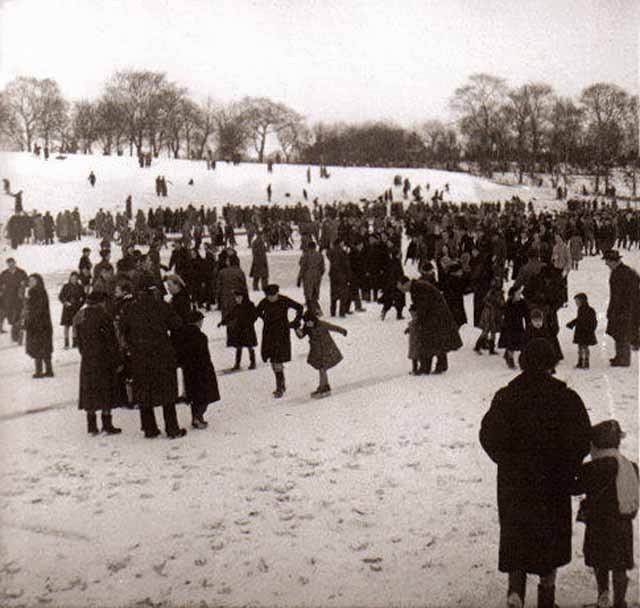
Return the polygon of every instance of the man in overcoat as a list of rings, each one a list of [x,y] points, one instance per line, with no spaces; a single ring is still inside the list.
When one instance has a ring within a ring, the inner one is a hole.
[[[610,278],[610,298],[607,313],[608,322],[606,332],[615,340],[615,357],[610,360],[611,366],[629,367],[631,363],[631,345],[637,345],[639,341],[640,313],[640,278],[637,272],[622,262],[619,252],[615,250],[608,250],[603,255],[603,259],[611,271]]]
[[[556,569],[571,562],[572,511],[571,506],[571,488],[577,469],[590,448],[590,420],[580,396],[551,375],[557,361],[557,353],[545,338],[536,338],[528,344],[520,359],[523,372],[495,395],[490,408],[483,418],[479,437],[481,445],[489,456],[498,466],[497,487],[500,528],[499,571],[509,573],[508,608],[520,608],[524,605],[527,573],[539,575],[538,608],[554,608]]]
[[[319,299],[321,282],[325,271],[324,255],[318,250],[315,242],[310,239],[300,259],[299,264],[298,286],[302,285],[304,293],[306,308],[316,313],[320,313]]]

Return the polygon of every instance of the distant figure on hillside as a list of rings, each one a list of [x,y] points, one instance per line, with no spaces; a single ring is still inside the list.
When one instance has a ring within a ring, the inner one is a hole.
[[[10,194],[10,182],[7,178],[3,178],[3,187],[4,191],[6,194]]]
[[[44,148],[44,159],[47,160],[49,159],[49,148],[50,147],[46,146]]]
[[[14,207],[14,213],[18,214],[23,212],[22,190],[21,190],[16,193],[11,196],[13,196],[15,200]]]
[[[194,185],[194,181],[193,178],[191,178],[188,183],[188,185],[192,186]]]
[[[272,187],[270,183],[267,187],[267,194],[268,202],[271,202],[272,194]]]
[[[267,169],[269,173],[272,173],[273,171],[273,162],[271,161],[269,161],[267,165]]]
[[[93,171],[91,171],[88,177],[88,180],[91,186],[94,187],[95,187],[96,179],[96,177]]]
[[[126,215],[127,219],[131,220],[132,218],[132,196],[129,194],[125,202]]]
[[[162,194],[162,189],[161,176],[157,176],[155,180],[155,184],[156,194],[159,198]]]
[[[303,197],[305,201],[308,201],[308,194],[306,189],[303,189]]]
[[[311,171],[310,167],[308,167],[306,173],[307,183],[310,184],[311,182]]]

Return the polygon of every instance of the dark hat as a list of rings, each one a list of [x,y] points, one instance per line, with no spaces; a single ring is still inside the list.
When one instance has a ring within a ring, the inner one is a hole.
[[[91,252],[91,249],[87,247],[86,247],[82,249],[83,254],[84,253]]]
[[[92,305],[96,305],[102,303],[106,301],[106,294],[101,291],[93,291],[87,295],[87,304]]]
[[[196,310],[191,310],[193,311],[188,312],[185,318],[186,323],[191,324],[196,323],[200,321],[205,318],[204,317],[203,315],[200,311]]]
[[[616,250],[611,249],[604,252],[603,255],[602,259],[606,261],[611,261],[615,262],[620,260],[621,256],[617,250]]]
[[[591,430],[591,441],[596,448],[614,448],[618,447],[620,443],[620,439],[625,437],[626,435],[622,430],[618,421],[611,419],[602,422],[593,426]]]
[[[264,291],[266,296],[272,296],[278,294],[279,290],[279,285],[275,284],[268,284]]]
[[[553,369],[557,364],[559,359],[551,343],[546,338],[535,338],[528,343],[520,358],[520,365],[523,370],[528,371],[543,371]]]

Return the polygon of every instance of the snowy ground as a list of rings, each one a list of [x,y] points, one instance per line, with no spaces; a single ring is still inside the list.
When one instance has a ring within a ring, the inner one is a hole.
[[[85,218],[92,217],[99,208],[124,211],[125,199],[131,193],[135,209],[147,209],[160,204],[174,206],[189,204],[221,205],[228,203],[247,204],[266,203],[266,187],[272,183],[273,203],[294,204],[304,200],[302,190],[307,189],[310,202],[317,196],[321,202],[356,200],[363,198],[376,198],[393,185],[393,177],[398,174],[409,178],[414,188],[419,183],[425,196],[427,182],[431,187],[431,193],[449,183],[451,192],[445,195],[446,200],[472,202],[506,200],[517,194],[527,201],[533,197],[554,199],[551,190],[519,186],[504,186],[471,175],[424,169],[362,168],[329,167],[331,179],[319,179],[319,167],[313,167],[311,185],[306,182],[306,165],[275,165],[273,173],[269,175],[264,164],[243,163],[239,167],[219,162],[215,171],[207,171],[204,161],[156,159],[150,168],[140,170],[135,157],[115,157],[70,155],[64,160],[57,160],[53,155],[48,162],[26,153],[0,152],[0,177],[10,178],[12,193],[22,189],[25,210],[56,211],[78,207]],[[155,193],[155,177],[163,174],[169,182],[167,198],[158,198]],[[13,209],[13,199],[0,195],[0,221],[4,221]],[[92,169],[98,178],[94,189],[86,179]],[[401,188],[394,188],[397,201],[402,199]],[[194,186],[187,185],[193,177]]]
[[[55,379],[32,381],[32,361],[4,335],[0,336],[1,403],[0,410],[0,606],[96,606],[452,606],[494,608],[504,605],[505,577],[496,571],[498,528],[495,494],[495,469],[476,440],[480,422],[495,391],[515,376],[500,357],[478,356],[470,349],[478,332],[466,325],[461,332],[466,346],[450,357],[450,370],[445,376],[410,377],[404,321],[379,320],[379,306],[370,304],[366,313],[343,320],[350,335],[336,338],[346,359],[330,374],[333,396],[317,402],[308,397],[317,384],[316,373],[306,365],[307,343],[293,338],[293,361],[286,367],[288,390],[284,400],[272,399],[273,377],[269,367],[219,377],[222,401],[208,410],[209,430],[190,432],[184,440],[143,440],[136,411],[116,411],[115,422],[125,430],[121,436],[86,436],[84,417],[76,408],[79,362],[78,352],[61,350],[61,328],[56,326]],[[638,381],[637,354],[632,369],[608,367],[613,344],[604,334],[609,272],[598,258],[588,258],[570,277],[570,293],[586,291],[599,315],[599,346],[593,347],[591,371],[574,370],[576,354],[569,330],[560,332],[565,358],[557,373],[582,395],[593,422],[616,416],[628,433],[624,452],[635,457],[638,451],[637,411]],[[52,247],[24,246],[15,253],[21,268],[44,273],[56,325],[60,317],[57,293],[87,242],[97,251],[95,239]],[[583,525],[574,525],[574,561],[559,574],[557,602],[565,608],[595,601],[595,584],[581,557]],[[287,295],[302,299],[294,283],[299,251],[270,253],[271,273]],[[205,325],[216,369],[229,368],[233,358],[215,312],[208,315]],[[248,270],[249,258],[244,239],[241,245],[241,265]],[[188,408],[178,406],[182,425],[189,427]],[[561,310],[561,326],[573,317],[573,307]],[[635,575],[628,598],[638,598],[638,581]],[[535,606],[535,585],[532,579],[527,606]],[[324,284],[321,303],[327,310],[328,285]],[[624,256],[638,268],[640,253]]]

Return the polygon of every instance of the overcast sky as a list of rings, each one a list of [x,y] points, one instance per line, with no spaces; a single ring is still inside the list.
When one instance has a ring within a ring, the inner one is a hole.
[[[0,0],[0,87],[19,74],[55,78],[69,99],[98,96],[105,79],[116,69],[141,68],[167,72],[169,78],[189,88],[196,99],[210,95],[222,101],[249,96],[266,96],[288,104],[312,121],[392,119],[405,125],[431,117],[448,117],[448,101],[453,92],[472,73],[487,72],[504,77],[514,86],[530,80],[547,81],[562,95],[577,95],[583,87],[598,81],[613,82],[637,94],[640,0],[245,0]]]

